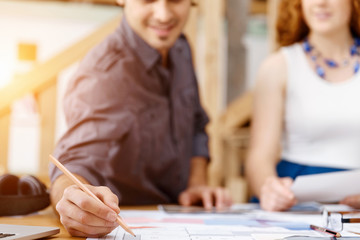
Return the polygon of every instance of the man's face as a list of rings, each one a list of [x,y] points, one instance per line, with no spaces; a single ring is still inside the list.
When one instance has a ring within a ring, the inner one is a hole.
[[[152,47],[160,52],[167,52],[173,45],[181,33],[188,17],[191,7],[191,0],[117,0],[119,4],[124,6],[124,10],[127,21],[133,30],[146,42]]]

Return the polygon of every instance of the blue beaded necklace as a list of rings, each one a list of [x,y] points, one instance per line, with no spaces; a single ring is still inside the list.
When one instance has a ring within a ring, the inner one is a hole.
[[[334,60],[326,58],[323,58],[320,53],[313,50],[316,49],[309,42],[307,38],[306,38],[303,43],[302,45],[305,52],[305,53],[309,55],[311,60],[314,62],[317,75],[324,79],[325,79],[326,74],[325,73],[325,69],[321,66],[319,65],[318,60],[318,59],[322,58],[326,66],[330,68],[336,68],[344,66],[348,66],[350,59],[345,59],[342,64],[339,63]],[[358,72],[360,68],[360,64],[359,60],[360,52],[359,53],[358,49],[360,46],[360,39],[358,38],[354,38],[354,43],[350,48],[350,56],[351,58],[356,57],[358,57],[357,58],[354,64],[353,69],[354,75]]]

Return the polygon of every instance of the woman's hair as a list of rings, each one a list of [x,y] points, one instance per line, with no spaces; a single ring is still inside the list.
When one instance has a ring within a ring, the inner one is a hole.
[[[292,44],[303,40],[307,36],[309,32],[309,28],[306,23],[302,11],[301,0],[280,0],[278,11],[278,16],[276,24],[276,40],[279,46],[287,46]],[[360,37],[360,0],[351,0],[351,10],[350,25],[349,25],[351,32],[354,37]]]

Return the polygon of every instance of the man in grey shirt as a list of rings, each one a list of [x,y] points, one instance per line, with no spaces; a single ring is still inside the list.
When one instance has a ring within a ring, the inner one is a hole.
[[[66,229],[74,236],[99,236],[110,232],[115,226],[115,218],[119,211],[118,203],[125,205],[144,204],[174,203],[178,202],[183,205],[202,203],[208,208],[214,205],[221,208],[231,203],[229,195],[223,188],[211,188],[207,186],[206,172],[209,159],[208,146],[208,139],[205,129],[208,119],[200,104],[197,83],[193,67],[190,48],[185,36],[181,34],[192,5],[191,0],[117,0],[124,8],[124,17],[119,28],[86,56],[69,86],[65,98],[65,113],[69,128],[57,145],[54,155],[72,172],[85,183],[93,185],[88,187],[106,204],[102,206],[73,185],[54,165],[50,165],[52,203],[56,208]]]

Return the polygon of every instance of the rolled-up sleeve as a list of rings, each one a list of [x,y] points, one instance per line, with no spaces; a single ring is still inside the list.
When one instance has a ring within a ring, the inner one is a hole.
[[[198,92],[199,92],[198,89],[196,77],[194,77],[196,86],[196,104],[195,108],[194,127],[193,149],[193,156],[199,156],[204,157],[210,160],[210,157],[208,143],[208,136],[206,132],[206,125],[208,124],[209,120],[209,119],[205,111],[201,105]]]
[[[193,156],[201,156],[210,159],[208,144],[208,136],[206,132],[205,128],[209,120],[205,112],[201,106],[200,104],[195,115],[195,123],[193,145]]]

